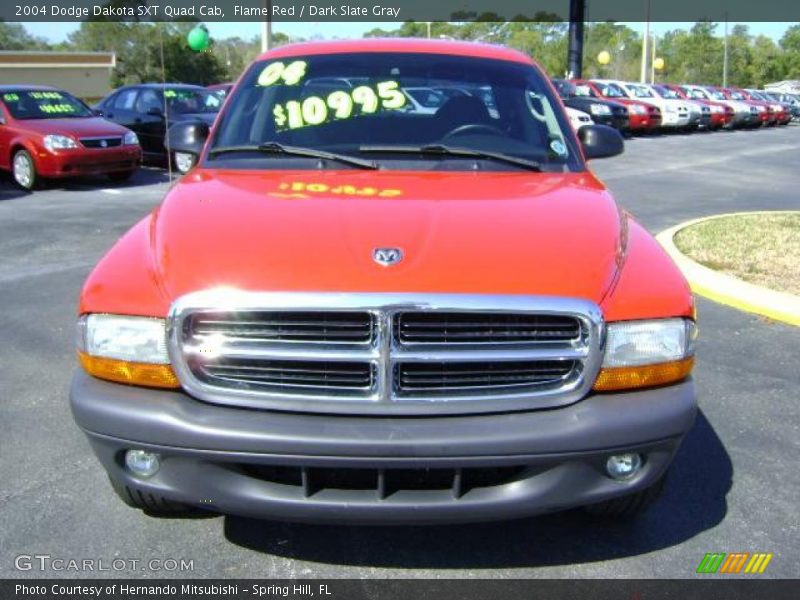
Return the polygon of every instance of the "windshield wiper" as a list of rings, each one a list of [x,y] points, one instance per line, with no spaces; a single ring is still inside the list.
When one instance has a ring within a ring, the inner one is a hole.
[[[442,144],[428,144],[430,145],[416,146],[388,145],[387,146],[371,145],[360,146],[359,151],[365,153],[394,153],[465,157],[492,160],[506,163],[536,171],[542,171],[541,163],[507,154],[468,148],[447,146]]]
[[[256,152],[270,154],[279,154],[322,159],[341,162],[363,169],[378,169],[378,164],[373,161],[369,161],[346,155],[328,152],[311,148],[290,146],[284,145],[277,142],[266,142],[261,144],[249,145],[224,146],[216,148],[212,148],[209,152],[209,156],[215,156],[226,153],[247,152]]]

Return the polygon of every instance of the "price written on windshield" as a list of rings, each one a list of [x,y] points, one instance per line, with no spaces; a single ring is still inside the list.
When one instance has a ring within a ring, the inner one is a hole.
[[[362,85],[350,90],[338,90],[331,93],[326,97],[318,96],[311,96],[299,101],[295,100],[276,105],[272,110],[277,130],[292,129],[320,125],[332,120],[342,120],[366,114],[373,114],[381,110],[395,110],[403,108],[407,103],[406,97],[400,89],[398,81],[384,81],[372,86]]]

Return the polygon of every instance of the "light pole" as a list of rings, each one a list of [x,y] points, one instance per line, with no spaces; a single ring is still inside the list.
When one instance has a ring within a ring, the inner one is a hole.
[[[652,53],[651,70],[650,83],[653,84],[655,83],[655,72],[656,68],[655,66],[656,62],[657,44],[657,37],[654,32],[653,36]]]
[[[570,0],[570,5],[568,39],[569,44],[568,53],[568,72],[569,78],[582,78],[582,72],[585,10],[586,6],[586,0]]]
[[[266,13],[266,17],[261,24],[261,48],[262,52],[266,52],[272,48],[272,21],[271,17],[272,11],[272,0],[263,0]]]
[[[726,11],[725,16],[724,45],[723,62],[723,87],[727,88],[728,71],[729,53],[728,23],[728,16]]]
[[[650,0],[645,0],[646,12],[646,19],[645,30],[643,38],[642,55],[641,63],[640,82],[645,84],[647,80],[648,47],[650,34]]]

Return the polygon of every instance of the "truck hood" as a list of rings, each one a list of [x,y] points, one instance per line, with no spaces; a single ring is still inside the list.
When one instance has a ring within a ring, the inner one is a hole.
[[[623,219],[612,197],[591,173],[485,173],[463,172],[281,171],[207,170],[198,168],[180,181],[153,215],[150,225],[151,250],[160,287],[170,303],[185,293],[212,288],[232,288],[252,291],[433,292],[553,295],[579,297],[599,302],[614,279],[624,251]],[[374,262],[373,250],[388,247],[402,249],[404,257],[400,263],[386,267]]]

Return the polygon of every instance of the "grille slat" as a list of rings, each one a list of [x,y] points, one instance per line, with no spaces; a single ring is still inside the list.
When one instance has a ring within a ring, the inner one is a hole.
[[[217,313],[194,315],[189,324],[192,334],[198,336],[222,335],[227,338],[257,342],[294,342],[328,344],[370,343],[373,333],[373,319],[369,313],[327,312],[252,311],[238,314],[234,319],[230,315]]]
[[[238,385],[246,385],[259,389],[268,388],[288,393],[312,389],[319,389],[335,391],[353,391],[366,392],[372,388],[374,375],[372,366],[368,363],[319,362],[313,361],[304,362],[296,361],[264,360],[266,361],[242,361],[231,364],[202,364],[197,367],[198,371],[207,382],[216,385],[226,382]]]
[[[575,341],[581,336],[581,329],[579,321],[573,317],[529,314],[495,314],[431,313],[407,313],[395,315],[395,334],[400,344],[510,344]]]
[[[495,391],[500,389],[521,388],[535,389],[544,386],[560,385],[575,372],[576,361],[530,361],[528,362],[477,364],[473,363],[402,363],[395,366],[395,383],[399,394],[438,393],[469,390]]]

